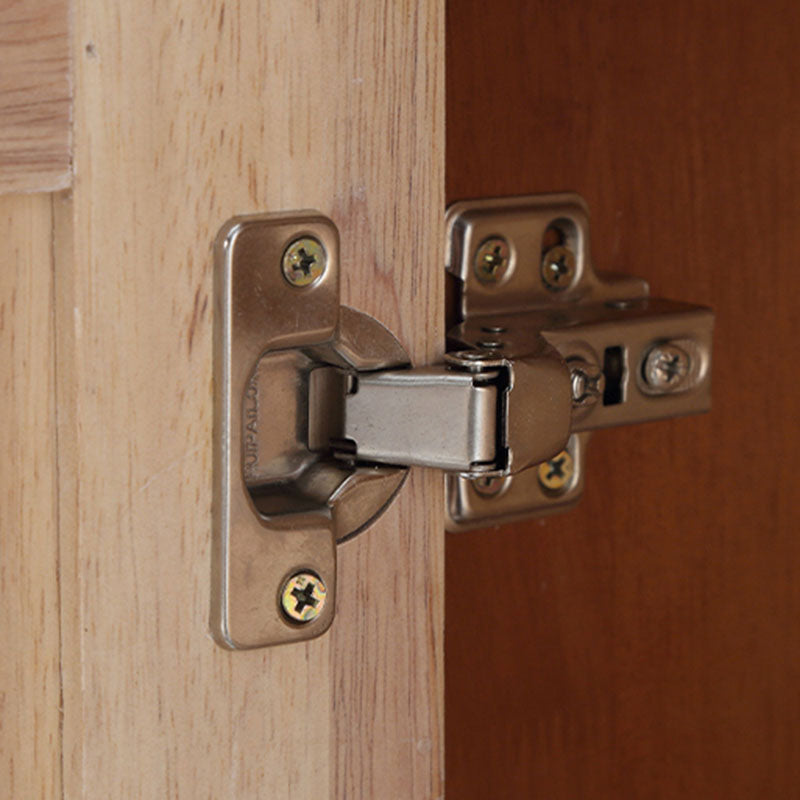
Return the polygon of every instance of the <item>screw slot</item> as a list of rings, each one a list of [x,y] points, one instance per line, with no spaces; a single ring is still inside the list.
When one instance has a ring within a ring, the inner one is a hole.
[[[546,287],[553,291],[563,291],[571,285],[575,277],[576,271],[576,261],[574,252],[566,246],[559,245],[549,249],[543,257],[541,267],[541,277]]]
[[[548,461],[540,464],[538,468],[538,478],[541,485],[547,491],[560,494],[565,492],[571,487],[575,473],[573,457],[565,450]]]
[[[288,620],[296,624],[307,624],[318,618],[325,605],[327,593],[326,586],[320,577],[313,573],[304,571],[293,574],[284,584],[280,596],[281,609]]]
[[[568,360],[571,374],[572,399],[573,405],[579,407],[593,405],[603,395],[605,388],[605,377],[602,371],[597,365],[589,363],[579,358]]]
[[[495,283],[500,281],[507,272],[509,264],[509,247],[507,241],[503,238],[496,235],[485,240],[476,251],[474,259],[474,270],[477,277],[482,283]]]
[[[686,381],[690,368],[690,359],[686,351],[676,345],[669,343],[654,346],[647,354],[643,362],[642,371],[643,376],[648,385],[655,389],[665,393],[674,391],[682,387]]]
[[[482,476],[472,480],[472,485],[476,493],[483,497],[490,498],[496,497],[505,492],[509,485],[511,480],[510,476]]]
[[[304,237],[291,242],[284,252],[282,259],[282,270],[285,278],[293,286],[299,288],[306,288],[318,282],[326,271],[327,265],[327,256],[322,245],[317,239],[310,237]]]

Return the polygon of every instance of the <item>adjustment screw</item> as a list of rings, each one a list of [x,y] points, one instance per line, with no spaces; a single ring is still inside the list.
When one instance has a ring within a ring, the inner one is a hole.
[[[310,286],[318,281],[324,273],[327,266],[327,256],[322,245],[317,239],[310,237],[304,237],[291,242],[284,252],[282,259],[282,270],[285,278],[293,286],[302,288]]]
[[[568,361],[571,371],[572,403],[576,406],[586,406],[593,405],[604,392],[605,384],[605,376],[599,367],[582,360]]]
[[[283,612],[292,622],[304,624],[311,622],[319,616],[325,606],[327,590],[324,582],[314,573],[303,571],[291,576],[285,583],[281,591],[280,599]]]
[[[538,468],[538,478],[541,485],[547,490],[554,492],[562,492],[568,490],[574,475],[574,462],[572,456],[565,450],[546,462],[541,463]]]
[[[491,237],[483,242],[476,251],[474,259],[474,268],[476,275],[481,282],[488,283],[498,282],[506,273],[509,265],[509,245],[503,237]]]
[[[546,287],[553,291],[562,291],[566,289],[572,284],[576,271],[576,261],[574,252],[566,246],[559,245],[549,249],[544,255],[541,266],[541,276]]]
[[[690,359],[686,351],[676,345],[669,343],[657,345],[650,350],[645,357],[642,370],[643,376],[648,385],[665,393],[677,390],[684,385],[689,373]]]

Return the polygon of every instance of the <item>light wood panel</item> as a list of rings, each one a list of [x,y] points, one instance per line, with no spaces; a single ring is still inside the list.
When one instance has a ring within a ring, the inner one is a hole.
[[[71,88],[69,70],[69,41],[68,26],[69,0],[5,0],[0,7],[0,193],[27,191],[48,191],[68,187],[70,180],[70,130]]]
[[[442,795],[442,502],[440,477],[418,471],[379,525],[340,549],[338,610],[332,631],[315,642],[263,651],[229,653],[216,647],[207,636],[211,510],[212,242],[219,226],[233,213],[315,207],[332,216],[341,229],[344,301],[375,315],[399,336],[419,364],[436,357],[443,343],[443,48],[443,8],[438,0],[377,4],[348,0],[319,3],[248,0],[237,4],[180,2],[149,7],[79,0],[75,14],[75,176],[73,201],[57,210],[58,334],[64,668],[64,786],[68,797],[295,798],[434,798]]]
[[[11,798],[54,798],[60,796],[60,714],[58,552],[56,486],[56,445],[53,316],[52,225],[51,198],[47,195],[0,197],[0,357],[0,392],[3,398],[0,419],[0,613],[4,642],[0,659],[0,795]]]
[[[796,798],[800,784],[800,461],[800,382],[797,377],[797,298],[800,291],[800,105],[798,92],[800,5],[790,0],[760,2],[586,0],[578,6],[541,0],[498,0],[490,10],[475,0],[450,0],[448,24],[448,196],[456,197],[573,189],[585,195],[592,213],[595,265],[648,278],[654,293],[708,304],[716,309],[712,412],[700,417],[598,433],[589,446],[586,493],[581,506],[568,515],[449,538],[447,548],[449,587],[447,611],[448,791],[460,800],[488,798]],[[490,42],[496,51],[513,39],[515,46],[502,58],[474,58]]]

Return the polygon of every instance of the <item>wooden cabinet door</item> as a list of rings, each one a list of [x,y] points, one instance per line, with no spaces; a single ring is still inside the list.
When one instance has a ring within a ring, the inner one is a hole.
[[[5,194],[1,199],[0,337],[3,413],[0,417],[2,577],[0,602],[5,638],[0,663],[0,796],[11,798],[169,798],[437,798],[443,795],[443,489],[440,475],[416,469],[391,508],[369,532],[339,547],[337,615],[331,632],[309,643],[245,652],[224,651],[208,637],[212,503],[212,243],[222,223],[235,214],[315,208],[333,218],[341,233],[342,302],[380,318],[402,342],[417,365],[439,359],[444,346],[444,274],[430,266],[441,262],[444,244],[444,6],[437,0],[372,3],[359,0],[127,3],[20,0],[0,12],[0,191],[70,189],[57,194]],[[53,109],[35,103],[34,66],[61,64]],[[66,54],[71,62],[71,112],[62,115],[68,136],[50,131],[51,115],[62,110]],[[58,42],[58,62],[24,49],[41,40]],[[4,81],[18,77],[14,97]]]
[[[800,793],[800,464],[800,381],[797,370],[796,304],[800,289],[800,47],[800,5],[776,0],[754,4],[705,0],[555,3],[545,0],[449,1],[447,29],[447,200],[557,190],[580,191],[591,208],[594,261],[597,267],[645,277],[653,294],[707,304],[716,310],[712,412],[705,416],[598,433],[590,443],[585,494],[579,509],[561,516],[447,537],[446,727],[448,795],[455,798],[789,798]]]

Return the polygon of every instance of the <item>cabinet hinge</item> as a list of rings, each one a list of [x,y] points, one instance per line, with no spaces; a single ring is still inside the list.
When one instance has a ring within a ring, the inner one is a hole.
[[[229,647],[254,647],[316,636],[330,625],[334,608],[335,545],[364,529],[388,506],[411,465],[441,468],[446,474],[448,529],[458,530],[566,509],[576,503],[584,487],[585,449],[591,430],[706,411],[710,405],[712,313],[708,308],[650,298],[645,280],[595,273],[590,260],[588,212],[578,195],[561,194],[474,201],[456,204],[448,211],[446,267],[452,298],[445,362],[415,369],[397,339],[375,319],[339,304],[338,235],[332,222],[316,212],[235,218],[222,230],[217,243],[215,495],[215,544],[212,628],[218,641]]]

